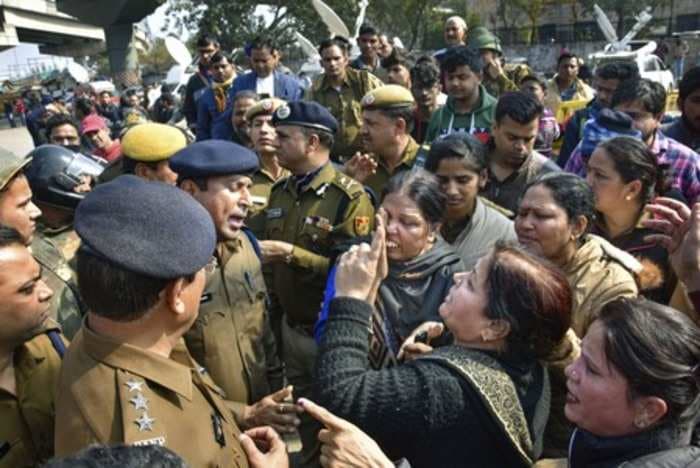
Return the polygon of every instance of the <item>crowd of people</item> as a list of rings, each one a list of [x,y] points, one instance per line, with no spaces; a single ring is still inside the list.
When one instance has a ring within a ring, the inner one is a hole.
[[[547,81],[525,65],[508,65],[498,37],[483,27],[470,31],[462,17],[450,17],[445,24],[445,49],[415,58],[368,24],[358,29],[359,56],[351,60],[349,39],[335,36],[318,45],[323,73],[307,84],[287,72],[274,39],[257,37],[246,47],[250,70],[242,74],[214,37],[204,34],[197,40],[198,68],[187,84],[182,102],[167,91],[150,107],[131,89],[117,99],[80,84],[69,106],[44,105],[34,126],[36,147],[28,156],[0,152],[0,466],[439,467],[700,467],[700,109],[700,68],[690,68],[679,82],[679,119],[668,120],[664,87],[642,77],[633,63],[609,62],[594,70],[591,86],[578,77],[580,60],[568,51],[559,56],[556,75]],[[591,101],[563,124],[556,121],[557,106],[577,98]]]

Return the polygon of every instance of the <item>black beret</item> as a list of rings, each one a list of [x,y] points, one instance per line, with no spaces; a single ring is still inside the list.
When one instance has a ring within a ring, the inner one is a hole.
[[[312,128],[330,133],[335,134],[338,128],[338,122],[328,109],[316,102],[298,101],[294,101],[278,108],[273,115],[272,122],[274,126],[285,125],[299,126]]]
[[[259,160],[257,155],[247,148],[229,141],[212,139],[194,143],[184,148],[173,155],[169,162],[170,168],[177,173],[180,179],[193,178],[204,178],[214,176],[237,174],[250,174],[256,172],[259,168]]]
[[[128,271],[159,279],[174,279],[195,273],[207,264],[214,252],[216,240],[215,229],[209,213],[187,193],[175,187],[159,182],[151,182],[132,175],[123,175],[107,183],[97,185],[76,208],[74,223],[75,229],[82,241],[81,249],[88,253]]]

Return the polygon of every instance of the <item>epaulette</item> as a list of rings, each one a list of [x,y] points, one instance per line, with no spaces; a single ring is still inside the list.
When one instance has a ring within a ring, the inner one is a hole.
[[[430,144],[421,144],[417,152],[413,165],[414,168],[424,168],[427,161],[427,159],[430,149]]]
[[[289,178],[289,176],[280,179],[274,182],[271,187],[271,192],[285,184],[286,182]]]
[[[595,237],[606,256],[621,264],[627,270],[635,274],[639,274],[643,268],[640,262],[633,256],[627,252],[618,248],[602,237],[590,234],[591,237]]]
[[[515,213],[503,207],[484,197],[480,196],[480,200],[488,207],[491,208],[507,217],[507,218],[512,219],[515,217]]]
[[[335,177],[333,179],[331,183],[334,186],[339,188],[343,192],[352,200],[353,200],[361,196],[364,192],[363,185],[358,182],[354,179],[342,173],[343,172],[336,171]]]

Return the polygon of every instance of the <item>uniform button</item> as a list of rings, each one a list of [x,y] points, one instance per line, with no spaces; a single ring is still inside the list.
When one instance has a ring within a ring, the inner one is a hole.
[[[317,234],[313,234],[312,236],[312,240],[315,241],[318,239],[318,235]]]
[[[295,206],[300,206],[300,201],[296,201],[295,204]]]

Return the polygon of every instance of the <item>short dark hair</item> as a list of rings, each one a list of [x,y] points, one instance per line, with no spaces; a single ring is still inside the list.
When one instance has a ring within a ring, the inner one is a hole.
[[[641,298],[620,298],[603,305],[598,319],[604,327],[603,336],[604,350],[607,360],[627,379],[630,390],[630,399],[640,396],[656,396],[665,401],[669,410],[659,424],[677,429],[677,435],[693,430],[700,407],[700,328],[685,315],[669,307]]]
[[[490,257],[486,282],[488,298],[485,315],[492,320],[504,320],[510,325],[510,332],[505,340],[510,354],[519,355],[523,354],[540,359],[547,357],[562,340],[570,326],[573,298],[569,281],[560,269],[544,259],[534,256],[521,247],[498,241]]]
[[[605,80],[615,79],[621,82],[630,79],[638,79],[640,76],[637,64],[633,62],[614,61],[603,64],[595,69],[595,76]]]
[[[483,62],[479,53],[476,49],[464,46],[458,46],[447,49],[442,65],[443,69],[449,73],[454,72],[459,66],[468,66],[473,73],[480,73],[483,68]]]
[[[386,69],[398,65],[405,67],[409,72],[413,66],[413,62],[404,50],[394,46],[390,55],[385,58],[381,59],[381,66]]]
[[[81,97],[75,100],[74,107],[76,112],[86,116],[94,112],[95,112],[95,105],[91,99],[87,97]]]
[[[233,65],[233,62],[231,57],[226,53],[220,50],[219,50],[211,56],[210,61],[210,66],[221,61],[226,60],[229,64]]]
[[[524,84],[524,83],[532,81],[538,84],[542,90],[546,92],[546,82],[542,79],[536,75],[532,74],[528,74],[520,80],[520,85]]]
[[[196,43],[196,48],[202,48],[207,47],[211,45],[218,48],[220,45],[218,40],[213,36],[207,33],[204,33],[199,36]]]
[[[542,115],[544,111],[542,104],[534,97],[528,93],[519,92],[509,92],[502,95],[498,100],[495,111],[494,118],[495,122],[500,124],[506,116],[512,120],[522,125],[528,124]]]
[[[77,262],[77,277],[80,294],[89,310],[96,315],[120,322],[129,322],[140,318],[158,302],[160,294],[171,281],[147,276],[129,271],[87,252],[86,248],[80,248],[76,254]]]
[[[574,59],[578,59],[578,56],[570,52],[564,52],[558,57],[557,62],[557,67],[559,67],[564,60]],[[578,64],[578,60],[577,60],[577,64]]]
[[[414,86],[419,86],[422,88],[428,88],[432,87],[440,82],[440,70],[438,64],[433,60],[425,60],[421,57],[417,61],[416,65],[411,68],[410,73],[412,84]]]
[[[660,114],[664,111],[666,103],[666,91],[662,85],[648,79],[641,78],[639,79],[631,79],[620,83],[612,97],[611,106],[613,109],[618,105],[638,100],[640,101],[646,111],[656,115]]]
[[[235,94],[232,102],[234,103],[242,99],[251,99],[256,101],[260,100],[258,95],[255,91],[249,90],[242,90],[240,91],[239,91]]]
[[[398,173],[390,178],[383,190],[382,195],[382,200],[386,198],[389,194],[399,193],[406,196],[415,203],[428,223],[435,225],[442,222],[445,211],[446,197],[442,190],[436,177],[432,174],[424,170],[418,170],[412,171],[406,170]]]
[[[349,41],[345,38],[337,35],[329,39],[323,40],[320,44],[318,50],[321,55],[324,50],[331,47],[336,46],[346,55],[348,54],[350,49],[350,45]]]
[[[53,129],[65,125],[70,125],[76,129],[76,132],[79,132],[79,125],[72,116],[63,113],[59,113],[51,116],[46,122],[46,136],[50,141],[50,136]]]
[[[320,144],[325,148],[330,150],[334,144],[334,135],[328,132],[307,127],[299,127],[302,132],[307,138],[313,134],[318,136]]]
[[[472,135],[456,133],[447,136],[432,143],[425,164],[425,169],[432,173],[437,172],[441,161],[447,159],[459,159],[475,172],[479,172],[486,168],[486,147]]]
[[[700,66],[696,66],[686,71],[678,85],[679,95],[679,100],[682,101],[688,97],[691,94],[700,88]]]
[[[0,248],[10,247],[14,245],[25,246],[25,242],[20,233],[15,229],[11,227],[0,225]]]
[[[638,179],[642,183],[641,202],[645,204],[652,200],[655,196],[662,194],[666,188],[666,181],[664,168],[658,165],[656,156],[642,140],[626,136],[618,136],[602,142],[595,149],[604,149],[624,183],[628,183]]]
[[[93,445],[75,454],[61,458],[54,458],[41,467],[46,468],[91,468],[95,467],[108,468],[141,468],[145,467],[158,468],[188,468],[187,464],[182,458],[167,447],[153,444],[137,446],[120,444],[115,446]]]
[[[595,205],[593,191],[584,179],[574,174],[562,172],[552,172],[540,176],[525,186],[523,193],[525,193],[531,188],[539,185],[543,185],[550,191],[555,202],[565,211],[570,223],[580,216],[586,217],[589,228],[591,224],[595,213],[594,209]]]
[[[365,23],[360,26],[358,34],[358,37],[364,35],[379,35],[379,33],[376,28],[375,28],[369,24]]]
[[[276,44],[270,37],[266,36],[258,36],[253,39],[250,45],[250,50],[257,49],[259,50],[264,49],[268,49],[271,53],[279,49]]]

